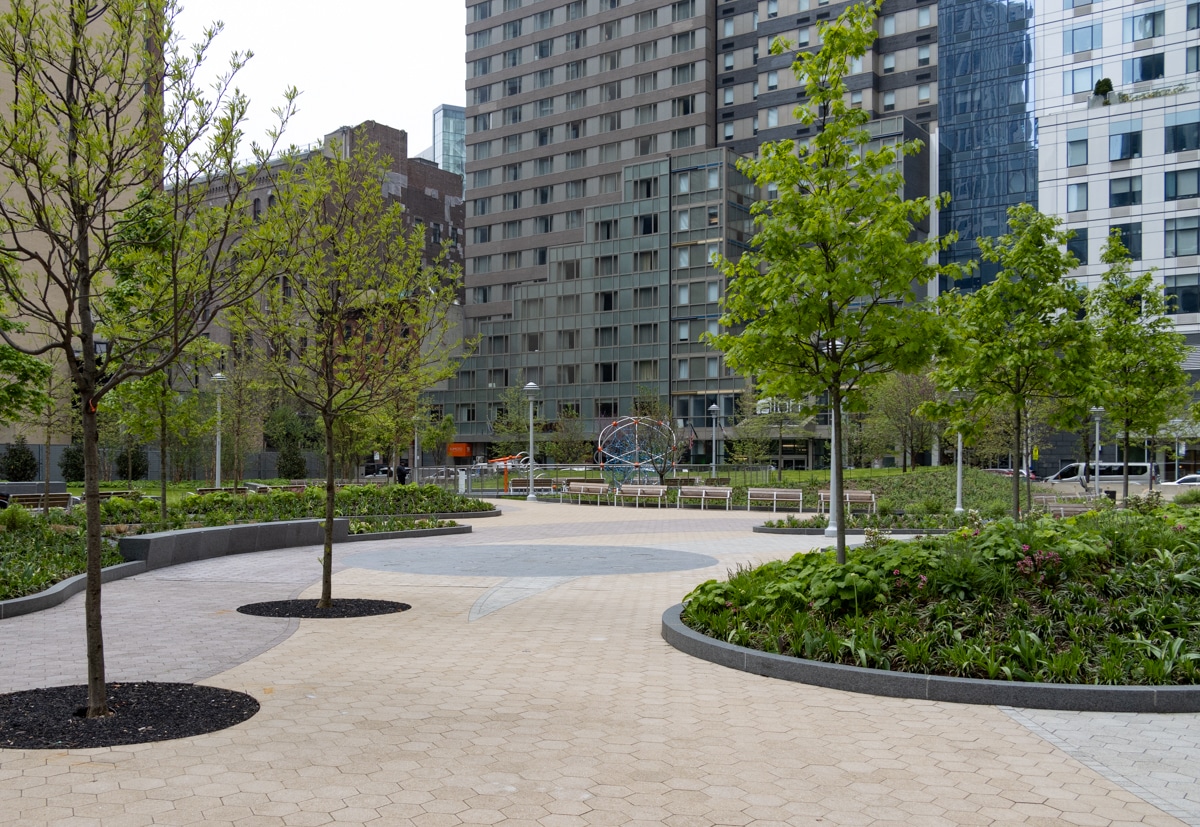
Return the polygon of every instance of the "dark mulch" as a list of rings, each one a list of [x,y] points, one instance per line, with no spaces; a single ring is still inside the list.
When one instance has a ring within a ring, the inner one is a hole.
[[[330,608],[317,608],[317,599],[296,599],[249,604],[238,607],[237,612],[258,616],[280,618],[320,619],[325,618],[356,618],[403,612],[411,608],[408,604],[390,601],[362,599],[335,599]]]
[[[214,687],[190,684],[142,682],[107,684],[111,715],[103,718],[86,719],[87,685],[51,687],[0,695],[0,748],[21,749],[56,749],[95,748],[144,743],[202,735],[234,726],[252,717],[260,708],[259,702],[247,694]]]

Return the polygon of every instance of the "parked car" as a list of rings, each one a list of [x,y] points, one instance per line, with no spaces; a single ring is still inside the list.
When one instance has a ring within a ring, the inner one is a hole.
[[[990,468],[988,469],[983,469],[984,472],[1009,477],[1013,476],[1013,470],[1008,468]],[[1020,475],[1022,479],[1028,478],[1035,481],[1039,479],[1036,473],[1022,469]]]
[[[1200,474],[1188,474],[1172,482],[1166,482],[1162,484],[1168,486],[1174,485],[1187,486],[1196,485],[1200,485]]]

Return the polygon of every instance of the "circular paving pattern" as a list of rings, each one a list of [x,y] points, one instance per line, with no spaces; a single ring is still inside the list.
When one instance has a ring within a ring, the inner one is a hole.
[[[342,556],[346,565],[365,569],[442,576],[540,577],[568,577],[652,573],[698,569],[716,565],[718,561],[706,555],[665,549],[619,546],[515,545],[485,545],[456,548],[405,549],[401,547]]]

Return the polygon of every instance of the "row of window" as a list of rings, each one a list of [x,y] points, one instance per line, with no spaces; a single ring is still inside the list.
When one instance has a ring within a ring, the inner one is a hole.
[[[1143,154],[1143,132],[1139,126],[1127,125],[1115,125],[1109,137],[1108,161],[1115,161],[1141,158]],[[1173,153],[1200,149],[1200,121],[1170,125],[1164,127],[1163,140],[1163,153]],[[1075,139],[1069,136],[1067,143],[1067,167],[1074,167],[1089,164],[1089,142],[1087,137],[1081,136]]]
[[[589,128],[598,133],[615,131],[625,126],[643,125],[671,118],[687,117],[698,112],[696,95],[683,95],[668,102],[645,104],[629,110],[608,111],[596,116],[569,121],[559,126],[544,126],[527,133],[527,137],[512,135],[505,138],[502,147],[503,154],[515,153],[527,148],[547,146],[561,140],[577,140],[588,135]],[[487,131],[498,120],[502,126],[516,125],[532,119],[552,116],[555,112],[557,97],[548,97],[524,106],[520,105],[507,108],[499,112],[480,115],[475,118],[476,132]],[[599,104],[612,104],[624,97],[622,82],[616,81],[595,88]],[[566,112],[586,106],[585,89],[564,95]],[[494,148],[489,141],[472,144],[473,161],[485,160],[491,156]],[[694,78],[694,72],[683,72],[672,75],[673,82],[686,83],[686,78]]]
[[[1167,54],[1160,52],[1130,58],[1122,60],[1122,81],[1127,84],[1146,82],[1164,78],[1167,72]],[[1103,64],[1070,69],[1063,72],[1063,95],[1079,94],[1093,91],[1096,82],[1106,76]],[[1200,47],[1192,46],[1185,49],[1183,68],[1187,74],[1200,71]]]
[[[1200,197],[1200,169],[1167,171],[1164,175],[1164,200],[1169,201]],[[1110,179],[1108,188],[1109,192],[1108,204],[1110,208],[1142,205],[1142,176],[1130,176]],[[1085,211],[1089,208],[1089,183],[1074,183],[1067,186],[1067,212]]]
[[[1167,219],[1164,223],[1164,258],[1200,255],[1200,215],[1186,218]],[[1142,222],[1111,225],[1110,230],[1119,232],[1122,243],[1129,252],[1132,259],[1140,261],[1143,257],[1143,231]],[[1066,245],[1081,265],[1088,263],[1088,228],[1074,229],[1076,236]]]
[[[1164,9],[1158,8],[1124,17],[1122,23],[1123,42],[1128,43],[1165,36],[1166,32],[1166,17]],[[1074,54],[1101,48],[1103,44],[1103,24],[1093,23],[1082,26],[1069,28],[1063,32],[1064,41],[1063,48],[1064,54]],[[1200,28],[1200,2],[1187,5],[1186,25],[1189,30]]]

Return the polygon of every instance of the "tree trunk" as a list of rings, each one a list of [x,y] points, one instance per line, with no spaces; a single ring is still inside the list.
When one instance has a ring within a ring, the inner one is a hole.
[[[84,500],[86,519],[87,580],[85,606],[86,646],[88,670],[88,701],[87,718],[102,717],[109,714],[105,680],[105,664],[102,625],[101,600],[101,566],[102,544],[100,527],[98,426],[94,400],[90,392],[83,396],[82,405],[83,444],[85,473]],[[84,338],[85,347],[91,344],[90,339]]]
[[[1019,404],[1014,406],[1015,427],[1014,432],[1014,442],[1012,460],[1012,473],[1013,478],[1012,489],[1012,515],[1015,520],[1019,520],[1021,516],[1020,479],[1018,466],[1020,462],[1021,450],[1022,409]]]
[[[1123,503],[1123,507],[1128,507],[1129,489],[1129,466],[1130,434],[1129,432],[1130,424],[1128,420],[1124,421],[1123,449],[1123,491],[1122,495]]]
[[[159,403],[159,436],[160,458],[160,517],[165,523],[168,518],[167,493],[168,483],[168,435],[167,400],[170,389],[170,382],[169,373],[164,369],[163,374],[163,394]]]
[[[46,424],[44,438],[43,473],[43,516],[49,517],[49,499],[51,476],[50,463],[52,431],[52,423],[51,406],[55,403],[52,396],[48,402]]]
[[[831,466],[830,509],[836,524],[836,562],[842,566],[847,562],[845,524],[844,493],[844,484],[842,470],[842,455],[841,444],[842,432],[841,397],[840,393],[831,393],[832,408],[831,425],[834,438],[831,442]]]
[[[324,413],[323,418],[325,434],[325,456],[326,490],[324,529],[324,554],[322,560],[322,593],[317,608],[330,608],[332,604],[332,565],[333,543],[333,524],[335,509],[335,493],[334,422],[332,414]]]

